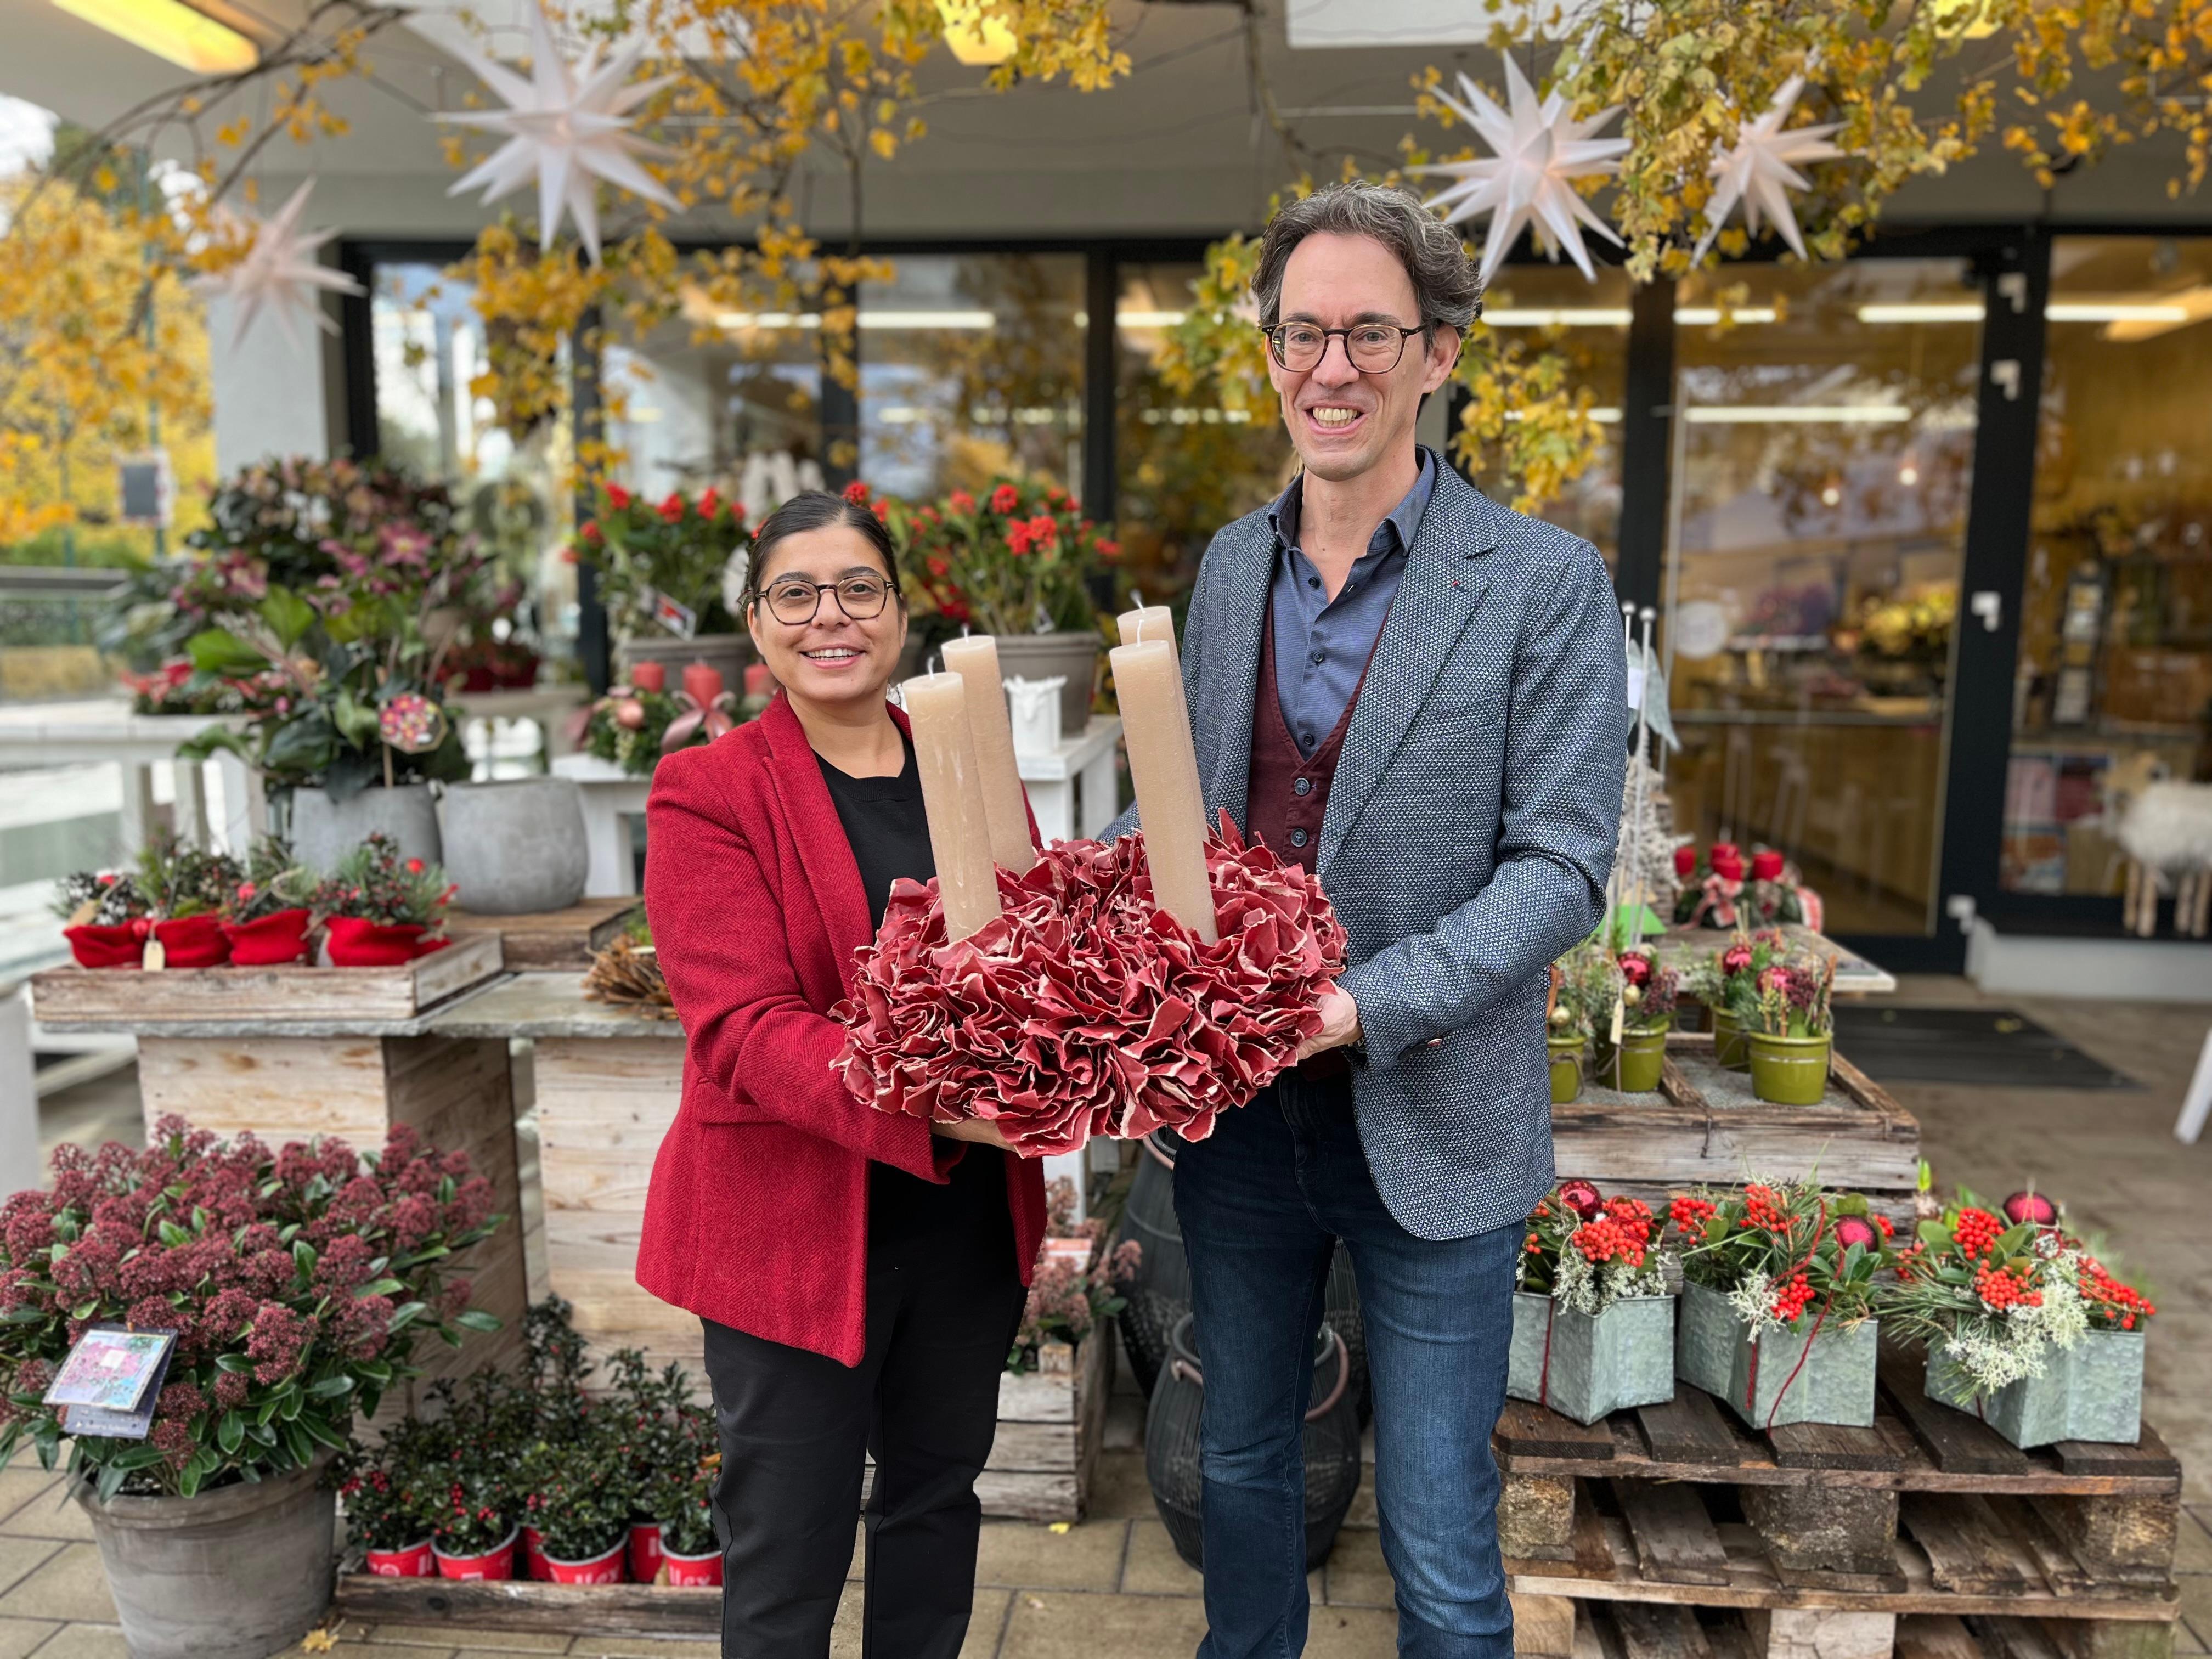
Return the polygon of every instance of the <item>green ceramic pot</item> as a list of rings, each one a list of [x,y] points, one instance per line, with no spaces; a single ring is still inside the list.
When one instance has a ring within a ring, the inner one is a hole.
[[[1664,1060],[1668,1025],[1651,1030],[1625,1030],[1617,1048],[1613,1080],[1622,1092],[1653,1092],[1659,1089]]]
[[[1743,1037],[1748,1048],[1753,1092],[1759,1100],[1771,1103],[1807,1106],[1818,1105],[1825,1100],[1832,1040],[1831,1036],[1800,1037],[1771,1036],[1762,1032],[1747,1032]]]
[[[1735,1015],[1719,1008],[1714,1008],[1710,1017],[1715,1039],[1715,1062],[1725,1069],[1741,1071],[1748,1068],[1749,1060],[1743,1029]]]
[[[1551,1098],[1554,1104],[1570,1103],[1580,1097],[1583,1079],[1583,1058],[1586,1041],[1581,1037],[1548,1036],[1547,1044],[1550,1060]]]

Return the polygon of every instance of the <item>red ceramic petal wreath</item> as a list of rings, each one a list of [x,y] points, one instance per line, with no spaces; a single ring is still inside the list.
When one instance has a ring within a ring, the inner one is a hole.
[[[1206,849],[1221,939],[1210,946],[1154,904],[1141,834],[1111,842],[1067,841],[1048,849],[1024,878],[1000,871],[1002,916],[960,944],[948,947],[935,884],[897,883],[876,942],[860,954],[854,996],[836,1011],[850,1032],[839,1063],[854,1093],[882,1109],[939,1122],[987,1117],[1026,1155],[1073,1152],[1095,1134],[1132,1138],[1165,1126],[1192,1140],[1206,1139],[1219,1110],[1243,1104],[1291,1062],[1299,1042],[1320,1030],[1319,997],[1345,966],[1346,939],[1316,880],[1256,843],[1247,845],[1225,816]]]

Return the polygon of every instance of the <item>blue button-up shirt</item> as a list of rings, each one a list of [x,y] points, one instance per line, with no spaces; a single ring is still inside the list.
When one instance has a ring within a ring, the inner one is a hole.
[[[1270,597],[1277,693],[1285,723],[1304,757],[1310,757],[1336,726],[1359,686],[1405,568],[1406,557],[1432,493],[1439,461],[1424,447],[1415,484],[1381,523],[1334,600],[1328,599],[1322,578],[1298,545],[1303,475],[1293,480],[1268,511],[1276,538],[1277,556]]]

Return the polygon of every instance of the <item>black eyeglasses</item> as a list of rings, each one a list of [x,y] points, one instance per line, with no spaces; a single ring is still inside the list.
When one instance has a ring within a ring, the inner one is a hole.
[[[1364,323],[1341,329],[1326,329],[1307,322],[1287,322],[1271,328],[1261,325],[1275,363],[1287,372],[1304,373],[1316,368],[1325,355],[1329,337],[1342,337],[1348,360],[1354,369],[1367,375],[1391,373],[1401,362],[1407,337],[1425,331],[1421,325],[1409,328],[1384,323]]]
[[[854,575],[828,585],[819,585],[799,577],[776,582],[761,598],[775,619],[788,625],[808,625],[817,617],[823,593],[834,592],[839,607],[846,617],[855,622],[872,619],[882,614],[890,599],[891,585],[881,576]]]

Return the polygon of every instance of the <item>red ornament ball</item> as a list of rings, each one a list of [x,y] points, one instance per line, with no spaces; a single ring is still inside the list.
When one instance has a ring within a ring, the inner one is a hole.
[[[1562,1182],[1559,1189],[1560,1201],[1583,1220],[1588,1221],[1598,1213],[1603,1204],[1602,1196],[1596,1186],[1587,1179],[1577,1178]]]
[[[2042,1226],[2054,1225],[2059,1221],[2057,1207],[2047,1196],[2029,1190],[2014,1193],[2004,1200],[2002,1208],[2008,1219],[2014,1224],[2031,1223]]]
[[[1854,1245],[1870,1251],[1879,1249],[1880,1239],[1875,1229],[1866,1219],[1855,1216],[1847,1216],[1838,1219],[1832,1229],[1833,1236],[1840,1248],[1847,1249]]]

